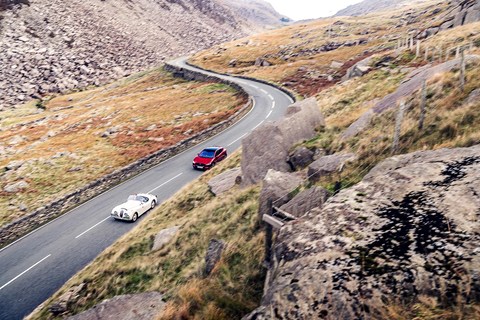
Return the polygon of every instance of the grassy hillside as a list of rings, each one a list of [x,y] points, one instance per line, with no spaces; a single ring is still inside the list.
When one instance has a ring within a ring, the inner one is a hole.
[[[188,317],[194,314],[206,319],[235,319],[256,307],[262,293],[264,273],[262,266],[263,258],[263,234],[256,225],[258,205],[256,201],[260,188],[235,189],[220,197],[215,197],[209,192],[206,181],[221,171],[239,164],[239,154],[237,153],[222,163],[221,168],[215,168],[190,185],[178,192],[176,196],[153,211],[131,232],[122,237],[76,276],[69,281],[59,293],[81,283],[86,283],[87,287],[71,311],[76,313],[93,306],[97,302],[115,295],[156,290],[164,293],[170,300],[166,317]],[[210,239],[220,239],[226,243],[226,251],[210,277],[203,276],[205,254]],[[153,239],[160,230],[178,225],[181,231],[169,244],[158,250],[152,252]],[[45,308],[33,318],[51,318],[49,311]]]
[[[239,165],[239,153],[232,158],[204,175],[146,217],[132,233],[126,235],[67,283],[33,318],[44,319],[52,318],[47,309],[51,303],[70,288],[81,283],[87,283],[87,289],[70,311],[77,313],[107,298],[119,294],[155,290],[165,293],[168,304],[166,312],[158,319],[237,319],[254,309],[260,302],[265,271],[262,267],[263,253],[263,230],[255,223],[260,185],[245,189],[237,188],[215,198],[207,189],[207,180],[222,171]],[[326,118],[327,126],[315,139],[301,143],[311,149],[324,149],[327,154],[346,151],[355,152],[359,160],[348,165],[341,175],[324,179],[317,183],[331,190],[336,182],[346,188],[357,182],[378,162],[392,155],[392,147],[397,111],[395,107],[381,115],[374,117],[367,129],[350,138],[342,139],[342,132],[380,99],[397,90],[410,72],[429,63],[433,65],[441,63],[438,59],[428,61],[412,52],[391,50],[397,40],[389,41],[389,36],[403,36],[407,29],[438,23],[438,16],[431,14],[435,8],[428,4],[409,25],[401,21],[406,14],[400,12],[356,18],[341,18],[342,23],[334,24],[336,20],[326,20],[292,26],[214,48],[195,56],[193,62],[210,69],[257,77],[276,83],[290,83],[289,88],[300,96],[315,95]],[[467,64],[465,89],[460,89],[460,70],[456,69],[436,75],[427,82],[427,111],[423,129],[419,129],[421,90],[402,98],[408,106],[404,116],[397,153],[405,153],[418,150],[468,146],[480,143],[480,99],[472,98],[474,90],[480,88],[479,61]],[[393,305],[386,311],[389,319],[480,319],[480,305],[470,305],[448,309],[438,307],[434,300],[421,299],[409,305]],[[434,47],[441,45],[445,48],[472,43],[473,47],[469,54],[480,54],[480,23],[442,32],[426,41],[424,45]],[[227,249],[212,275],[205,277],[202,273],[207,245],[212,237],[227,242]],[[332,60],[350,64],[373,53],[372,70],[362,77],[339,83],[347,68],[332,68]],[[333,23],[335,27],[335,41],[368,37],[373,37],[367,44],[319,53],[309,49],[321,46],[333,35],[326,31]],[[178,237],[158,251],[151,251],[153,237],[158,231],[176,225],[182,227]],[[294,48],[298,55],[285,61],[276,57],[285,48]],[[264,57],[274,65],[260,67],[253,64],[258,57]],[[313,186],[306,181],[303,189]],[[445,8],[440,4],[440,16]],[[368,35],[359,34],[367,29]],[[324,74],[333,76],[330,81]]]
[[[92,181],[147,155],[185,139],[227,118],[247,102],[235,90],[225,85],[213,83],[185,82],[159,69],[136,75],[110,85],[34,102],[9,111],[0,112],[0,227]],[[23,181],[24,187],[11,193],[7,187]]]

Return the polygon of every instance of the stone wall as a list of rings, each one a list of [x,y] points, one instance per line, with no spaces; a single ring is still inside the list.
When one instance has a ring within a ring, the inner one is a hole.
[[[11,223],[0,229],[0,247],[2,247],[68,211],[120,183],[180,153],[213,136],[229,127],[239,120],[249,111],[253,104],[250,99],[238,112],[227,119],[205,130],[194,136],[184,140],[168,148],[163,149],[156,152],[95,181],[45,206],[38,209],[27,216]],[[188,80],[208,81],[224,83],[230,85],[241,92],[246,96],[247,94],[237,85],[229,81],[222,80],[218,78],[204,75],[198,72],[187,70],[170,65],[166,65],[165,69],[177,76],[181,76]]]
[[[297,99],[294,93],[290,92],[289,90],[274,83],[269,82],[265,80],[253,78],[251,77],[240,75],[233,75],[235,77],[241,79],[249,80],[261,83],[266,84],[275,88],[289,96],[292,100],[294,103]],[[197,66],[193,65],[187,61],[186,64],[195,68],[209,72],[211,72],[220,75],[231,76],[233,76],[229,74],[217,72],[213,70],[204,68]]]

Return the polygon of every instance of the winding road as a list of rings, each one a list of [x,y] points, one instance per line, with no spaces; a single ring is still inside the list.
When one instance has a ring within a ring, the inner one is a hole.
[[[115,187],[74,209],[6,247],[0,250],[0,320],[22,319],[59,289],[67,280],[89,263],[100,253],[119,238],[137,225],[114,220],[108,216],[112,207],[125,201],[129,194],[147,192],[157,194],[160,203],[172,196],[181,188],[201,175],[201,172],[195,171],[191,168],[191,161],[199,150],[210,145],[224,145],[230,153],[241,146],[241,140],[254,129],[266,121],[280,119],[284,114],[287,106],[293,102],[291,98],[283,92],[271,86],[259,82],[211,73],[187,66],[183,58],[170,63],[179,66],[222,78],[238,83],[254,100],[254,106],[248,114],[233,126],[214,137],[174,157]]]

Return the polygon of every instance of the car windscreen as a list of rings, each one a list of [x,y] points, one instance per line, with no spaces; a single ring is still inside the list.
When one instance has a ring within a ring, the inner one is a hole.
[[[214,158],[215,152],[215,150],[211,150],[207,149],[205,150],[203,150],[199,155],[200,157],[207,158]]]

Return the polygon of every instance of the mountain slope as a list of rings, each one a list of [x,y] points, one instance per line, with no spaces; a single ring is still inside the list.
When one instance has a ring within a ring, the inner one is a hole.
[[[278,26],[280,22],[289,22],[290,19],[286,17],[281,15],[277,12],[275,10],[271,4],[265,1],[261,0],[218,0],[224,3],[238,16],[249,22],[254,25],[262,27],[274,27]]]
[[[2,1],[0,13],[0,64],[11,67],[0,70],[0,87],[3,93],[0,99],[0,108],[17,104],[38,96],[104,83],[130,73],[153,67],[168,58],[187,54],[214,44],[247,35],[268,25],[280,24],[280,16],[270,7],[256,1],[251,1],[252,11],[239,10],[236,6],[230,7],[230,2],[215,0],[197,0],[193,1],[175,0],[141,0],[137,1],[111,0],[105,1],[87,0],[83,1],[77,0],[69,1],[67,6],[62,0],[54,0],[18,1]],[[253,18],[258,14],[262,19]]]
[[[365,0],[357,4],[351,5],[346,8],[339,11],[334,16],[358,16],[394,7],[395,7],[410,0]]]

